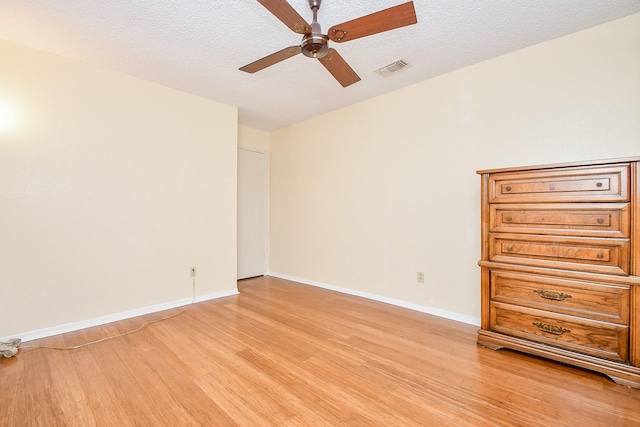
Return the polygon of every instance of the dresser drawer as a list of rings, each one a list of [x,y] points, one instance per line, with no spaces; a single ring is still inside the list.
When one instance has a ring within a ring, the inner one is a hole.
[[[490,329],[497,332],[579,352],[625,363],[628,359],[629,328],[622,325],[600,322],[513,305],[496,302],[492,302],[490,310]]]
[[[629,203],[608,203],[600,204],[582,203],[564,204],[558,203],[556,204],[491,204],[490,209],[490,232],[567,235],[593,237],[629,238],[630,232]]]
[[[624,164],[610,166],[592,167],[574,167],[554,169],[545,169],[534,171],[495,173],[489,177],[489,203],[561,202],[588,201],[599,202],[622,202],[629,201],[629,164]]]
[[[597,239],[577,237],[566,237],[535,235],[494,233],[489,236],[489,260],[494,261],[544,267],[622,275],[628,275],[629,269],[629,241],[625,239]]]
[[[558,313],[578,316],[596,320],[629,325],[629,316],[630,292],[629,287],[600,284],[512,272],[498,271],[490,271],[491,301],[514,304]]]

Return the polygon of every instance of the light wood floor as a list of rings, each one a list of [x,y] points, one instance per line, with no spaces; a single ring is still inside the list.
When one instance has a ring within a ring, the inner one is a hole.
[[[0,359],[0,425],[130,426],[338,426],[640,426],[640,391],[617,385],[604,376],[564,365],[504,350],[494,351],[476,345],[476,327],[346,295],[273,278],[260,278],[239,282],[240,295],[192,305],[182,315],[150,325],[136,333],[75,350],[22,349],[16,358]],[[24,345],[72,346],[135,329],[145,322],[182,311],[178,309],[31,342]]]

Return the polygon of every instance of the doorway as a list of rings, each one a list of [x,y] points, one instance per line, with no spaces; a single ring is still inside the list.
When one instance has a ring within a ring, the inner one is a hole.
[[[238,148],[238,231],[237,244],[238,248],[237,259],[237,280],[264,275],[266,270],[267,201],[267,174],[266,153],[242,148]]]

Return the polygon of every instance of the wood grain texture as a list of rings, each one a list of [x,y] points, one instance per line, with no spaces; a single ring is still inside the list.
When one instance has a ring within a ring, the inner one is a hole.
[[[286,0],[257,0],[261,4],[276,17],[294,32],[301,34],[306,34],[311,32],[311,27]]]
[[[491,204],[490,209],[490,232],[495,233],[514,233],[592,237],[630,238],[629,203],[623,203],[591,204],[587,203],[575,204],[565,204],[557,203],[549,204]]]
[[[509,348],[604,373],[619,383],[640,389],[640,334],[639,330],[640,282],[637,266],[640,249],[638,214],[640,208],[638,157],[611,161],[590,161],[535,167],[513,168],[482,172],[482,208],[484,223],[488,209],[490,226],[482,229],[482,258],[478,263],[482,269],[482,328],[479,332],[478,343],[493,349]]]
[[[333,26],[329,30],[327,34],[332,41],[340,43],[349,41],[410,25],[417,24],[417,19],[413,3],[412,1],[395,6]]]
[[[491,301],[507,303],[565,314],[584,317],[589,319],[629,325],[629,311],[630,291],[629,286],[614,286],[601,283],[581,282],[574,280],[554,279],[549,277],[501,271],[491,271]]]
[[[635,366],[640,366],[640,284],[631,288],[631,294],[630,325],[631,329],[630,336],[630,362]],[[635,227],[632,227],[631,236],[632,249],[631,264],[631,274],[637,277],[640,276],[640,207],[631,211],[631,220]],[[631,198],[636,202],[636,206],[640,206],[640,172],[639,168],[640,162],[631,163]]]
[[[285,60],[297,55],[301,53],[301,49],[300,46],[290,46],[253,62],[242,67],[238,69],[248,73],[254,73],[268,67]]]
[[[485,174],[503,172],[519,172],[549,168],[559,168],[579,166],[583,166],[587,163],[592,166],[616,163],[639,162],[640,160],[640,156],[631,156],[625,157],[591,160],[587,162],[583,161],[576,161],[559,163],[515,166],[509,167],[485,169],[476,171],[477,174]]]
[[[511,351],[494,351],[476,345],[477,327],[347,295],[269,277],[239,281],[239,295],[188,306],[181,315],[149,325],[137,333],[75,350],[22,349],[14,359],[0,359],[0,426],[134,425],[239,426],[542,426],[620,426],[640,424],[640,390],[624,388],[602,375]],[[31,345],[71,346],[132,330],[149,321],[180,312],[176,309],[27,343]]]
[[[629,275],[630,244],[628,239],[593,239],[564,236],[530,235],[526,234],[496,233],[490,235],[488,243],[491,261],[513,263],[552,268],[610,274]]]
[[[584,165],[570,168],[555,167],[547,170],[529,171],[523,171],[491,175],[489,179],[490,197],[490,203],[575,202],[625,202],[629,200],[629,162],[607,166]]]
[[[347,87],[361,80],[357,74],[334,48],[330,48],[326,56],[317,59],[332,75],[343,87]]]

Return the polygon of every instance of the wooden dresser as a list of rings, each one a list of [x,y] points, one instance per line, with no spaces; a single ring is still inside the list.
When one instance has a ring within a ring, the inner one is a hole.
[[[478,171],[482,178],[482,257],[479,263],[481,269],[482,321],[477,343],[493,349],[508,348],[601,372],[621,384],[640,389],[640,157]]]

